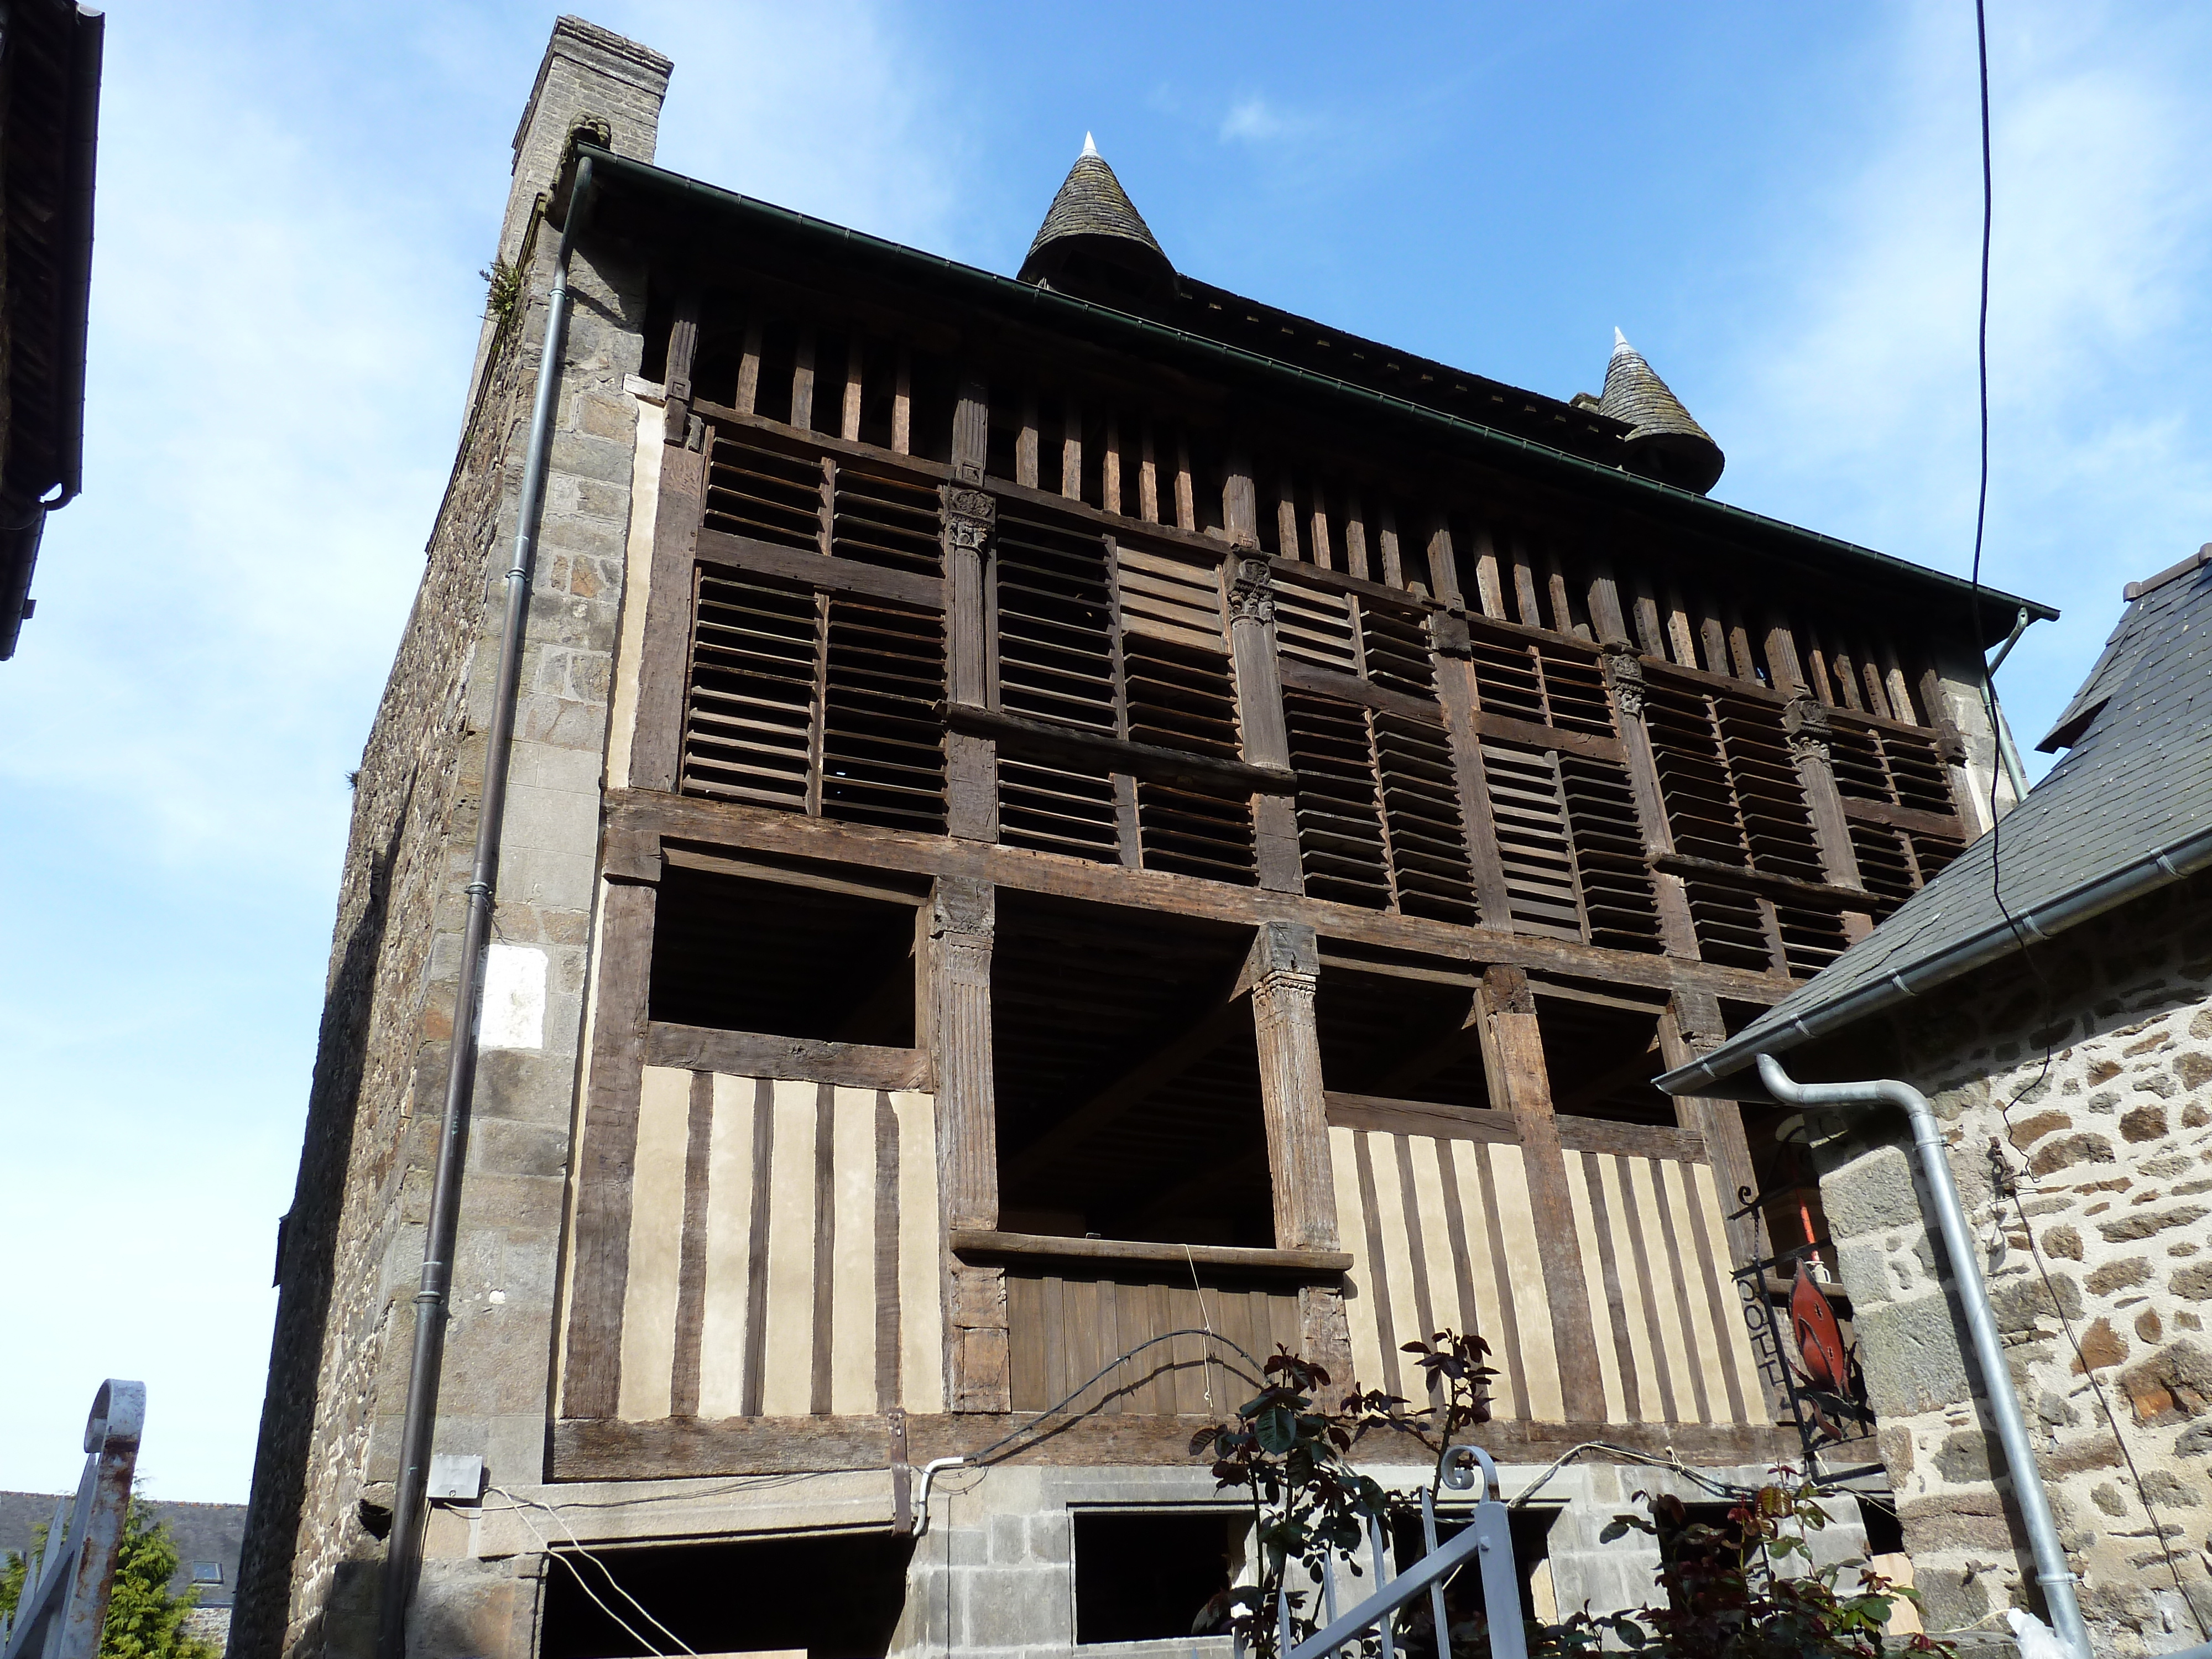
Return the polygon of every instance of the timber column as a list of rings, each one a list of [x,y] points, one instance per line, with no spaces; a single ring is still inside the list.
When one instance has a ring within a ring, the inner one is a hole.
[[[983,558],[994,525],[995,502],[981,487],[988,435],[988,393],[981,382],[964,382],[956,405],[953,436],[954,481],[944,487],[942,497],[949,702],[972,708],[988,708],[993,698]],[[947,833],[958,839],[995,842],[998,832],[994,741],[978,734],[947,731]]]
[[[999,1222],[999,1203],[990,1000],[995,890],[987,880],[949,876],[939,879],[933,896],[931,925],[933,1036],[937,1056],[936,1120],[942,1220],[945,1230],[995,1230]],[[946,1249],[947,1405],[951,1411],[1002,1412],[1010,1409],[1006,1300],[1002,1267],[960,1261]]]
[[[1268,921],[1257,929],[1249,969],[1272,1188],[1276,1247],[1332,1252],[1340,1249],[1315,1004],[1318,979],[1317,939],[1313,927],[1298,924]],[[1351,1376],[1349,1333],[1340,1289],[1306,1285],[1299,1291],[1304,1353],[1342,1381]]]
[[[1603,1422],[1606,1408],[1595,1330],[1564,1156],[1554,1115],[1532,990],[1524,971],[1507,965],[1487,968],[1477,999],[1480,1034],[1493,1099],[1512,1112],[1519,1134],[1539,1252],[1546,1285],[1566,1419],[1574,1422]]]
[[[1644,716],[1646,696],[1643,664],[1633,644],[1624,639],[1608,639],[1603,644],[1602,670],[1611,695],[1642,832],[1647,864],[1675,851],[1663,798],[1656,756]],[[1684,880],[1670,871],[1652,867],[1651,875],[1663,948],[1667,955],[1693,961],[1698,958],[1698,948]]]
[[[1801,688],[1785,705],[1784,724],[1793,761],[1808,809],[1824,874],[1830,884],[1841,887],[1863,888],[1847,819],[1834,775],[1832,755],[1832,728],[1826,708]],[[1846,937],[1853,942],[1867,936],[1874,927],[1870,909],[1843,912]]]
[[[1268,565],[1249,529],[1232,522],[1231,535],[1241,538],[1230,587],[1230,635],[1244,756],[1249,763],[1289,771],[1290,757],[1273,634],[1274,602]],[[1294,799],[1285,793],[1261,793],[1252,797],[1258,882],[1264,890],[1296,894],[1303,891]],[[1249,519],[1249,477],[1242,495],[1233,488],[1224,495],[1229,515],[1234,521]]]

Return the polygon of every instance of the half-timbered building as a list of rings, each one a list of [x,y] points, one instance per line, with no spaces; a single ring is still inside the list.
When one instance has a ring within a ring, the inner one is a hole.
[[[1636,1455],[1747,1480],[1802,1449],[1752,1262],[1818,1224],[1817,1193],[1776,1194],[1771,1128],[1724,1100],[1668,1099],[1650,1080],[1720,1043],[1871,930],[2007,806],[1979,665],[2021,603],[1717,501],[1722,451],[1625,340],[1593,396],[1534,394],[1291,314],[1181,272],[1088,143],[1016,276],[977,270],[656,169],[651,155],[666,60],[563,19],[516,141],[517,169],[467,428],[416,607],[364,763],[301,1184],[278,1263],[283,1299],[236,1633],[241,1656],[365,1649],[385,1552],[473,836],[489,763],[507,792],[482,1012],[457,1032],[477,1054],[434,1443],[443,1457],[409,1637],[415,1652],[597,1656],[647,1650],[1042,1651],[1176,1634],[1242,1557],[1242,1524],[1188,1449],[1279,1346],[1395,1395],[1420,1393],[1401,1344],[1443,1328],[1481,1334],[1498,1370],[1484,1442],[1517,1480],[1587,1445],[1524,1513],[1531,1609],[1641,1601],[1650,1564],[1596,1540],[1613,1507]],[[571,290],[512,749],[489,757],[499,600],[559,239]]]

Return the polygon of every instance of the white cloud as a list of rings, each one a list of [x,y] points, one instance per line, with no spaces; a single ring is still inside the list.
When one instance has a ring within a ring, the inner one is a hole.
[[[1222,143],[1242,141],[1261,143],[1279,138],[1289,128],[1289,125],[1261,94],[1250,94],[1237,100],[1224,118],[1218,132]]]

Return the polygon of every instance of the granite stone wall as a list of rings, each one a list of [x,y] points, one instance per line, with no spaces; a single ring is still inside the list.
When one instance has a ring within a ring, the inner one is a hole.
[[[516,247],[525,299],[502,326],[489,326],[481,373],[411,615],[362,757],[297,1188],[281,1249],[279,1306],[231,1641],[239,1659],[368,1653],[409,1366],[413,1310],[453,1022],[453,1002],[532,389],[541,357],[557,237],[537,216],[571,133],[586,126],[648,160],[666,60],[641,104],[640,48],[563,19],[526,120],[514,191],[528,228]],[[514,987],[487,1030],[472,1119],[436,1449],[483,1455],[493,1481],[533,1482],[541,1474],[561,1231],[592,894],[611,659],[619,618],[637,403],[623,388],[641,358],[645,274],[585,236],[572,262],[570,316],[524,659],[494,921],[495,967]],[[534,1620],[539,1562],[427,1568],[411,1653],[498,1651]],[[595,53],[625,66],[597,93],[589,68]]]
[[[2084,925],[2017,959],[1932,995],[1896,1025],[1901,1074],[1929,1095],[1940,1115],[2031,1432],[2099,1651],[2124,1655],[2174,1650],[2212,1632],[2212,886],[2200,878]],[[2004,1465],[1977,1397],[1982,1387],[1924,1212],[1901,1115],[1816,1118],[1826,1207],[1903,1525],[1934,1629],[2001,1626],[2008,1606],[2041,1607],[2018,1516],[1990,1477]]]

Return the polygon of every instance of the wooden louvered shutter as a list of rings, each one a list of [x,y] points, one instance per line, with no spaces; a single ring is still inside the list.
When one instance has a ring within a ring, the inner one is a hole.
[[[820,605],[816,593],[796,585],[702,568],[697,579],[695,632],[680,782],[682,791],[799,811],[811,809],[819,660]]]
[[[1947,763],[1935,736],[1902,732],[1835,713],[1831,718],[1831,758],[1838,793],[1842,797],[1863,883],[1888,909],[1931,880],[1962,849],[1966,837],[1951,795]]]
[[[1424,621],[1413,608],[1278,575],[1275,612],[1291,763],[1299,779],[1295,802],[1304,886],[1309,895],[1371,908],[1463,923],[1476,920],[1465,823],[1450,748],[1436,696],[1433,664]]]
[[[1567,645],[1478,629],[1470,640],[1480,724],[1482,769],[1506,890],[1510,924],[1519,930],[1626,950],[1650,951],[1661,948],[1657,910],[1633,797],[1601,672],[1593,653]]]

